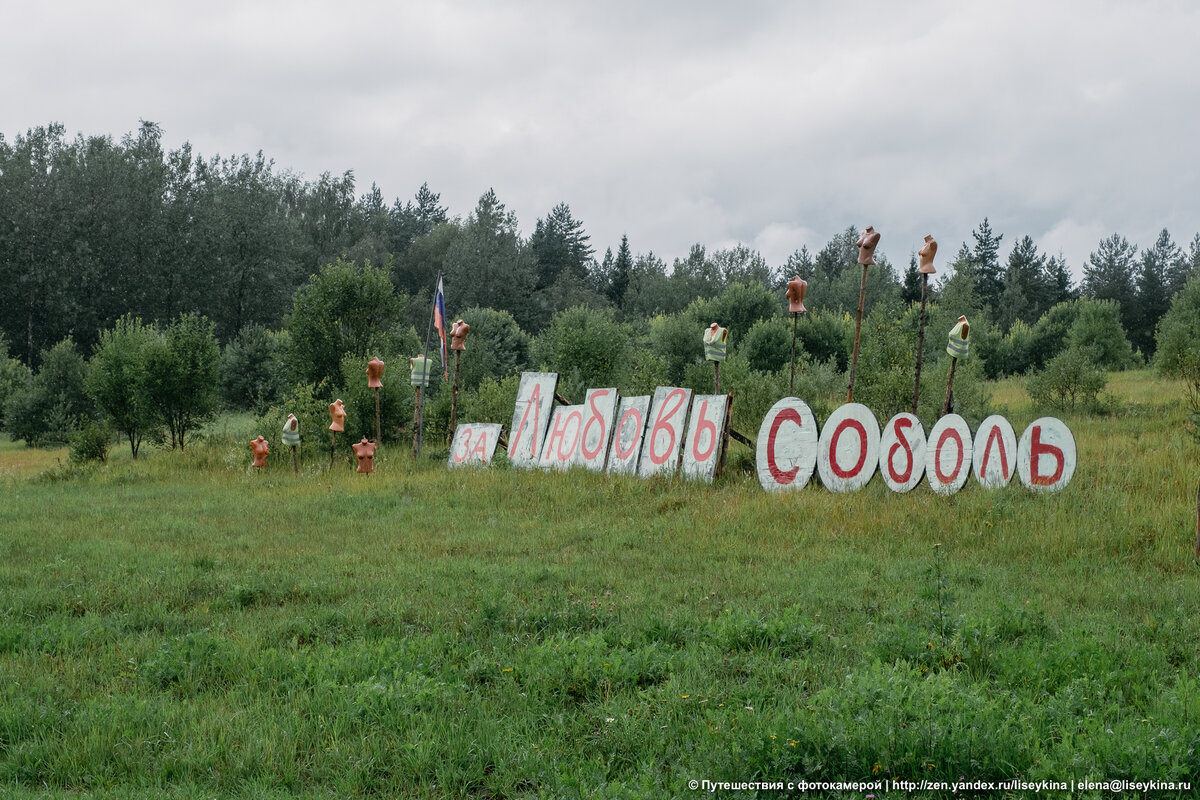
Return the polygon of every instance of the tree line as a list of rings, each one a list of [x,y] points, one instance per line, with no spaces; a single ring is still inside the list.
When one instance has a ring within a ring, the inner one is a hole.
[[[705,382],[699,330],[716,320],[733,332],[732,361],[722,375],[777,373],[790,357],[790,333],[781,289],[792,274],[808,280],[810,313],[798,328],[801,361],[832,385],[849,355],[847,316],[858,308],[857,228],[849,226],[813,254],[804,246],[775,267],[746,245],[712,251],[699,243],[669,264],[651,251],[636,253],[626,236],[599,256],[583,224],[564,201],[537,220],[531,236],[521,236],[516,217],[489,188],[466,217],[451,217],[438,194],[423,184],[410,199],[387,202],[378,186],[358,196],[352,171],[305,181],[264,157],[200,158],[187,146],[164,152],[160,127],[146,122],[125,137],[67,135],[60,124],[37,128],[0,144],[0,396],[6,404],[51,352],[61,373],[65,349],[94,360],[117,330],[134,322],[161,337],[192,315],[212,334],[221,364],[218,379],[226,403],[270,407],[305,386],[314,408],[333,391],[349,391],[355,357],[385,354],[401,362],[415,353],[428,321],[434,277],[444,274],[450,314],[471,322],[477,357],[463,367],[468,393],[524,367],[553,367],[575,385]],[[1200,264],[1200,233],[1184,249],[1164,230],[1151,247],[1140,250],[1117,233],[1102,240],[1083,266],[1083,285],[1076,287],[1063,257],[1040,252],[1030,236],[1019,237],[1003,256],[1004,237],[985,218],[950,258],[941,258],[928,296],[934,310],[926,343],[929,359],[938,359],[945,323],[964,312],[973,320],[972,343],[980,378],[1040,371],[1075,342],[1088,362],[1113,368],[1153,357],[1160,321]],[[901,273],[880,252],[868,278],[862,369],[874,375],[880,414],[901,397],[902,374],[911,371],[921,285],[914,252]]]

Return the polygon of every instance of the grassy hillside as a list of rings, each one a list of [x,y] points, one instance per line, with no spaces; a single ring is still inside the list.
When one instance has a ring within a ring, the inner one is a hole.
[[[227,420],[182,453],[153,451],[136,463],[116,450],[108,466],[73,470],[64,455],[0,446],[0,790],[19,795],[73,789],[81,796],[688,797],[690,781],[1073,779],[1187,780],[1200,774],[1200,569],[1194,559],[1196,446],[1185,431],[1181,387],[1141,372],[1113,376],[1117,413],[1104,418],[1066,418],[1076,437],[1080,464],[1071,485],[1058,496],[1034,496],[1018,486],[940,498],[923,486],[905,496],[890,494],[877,476],[863,492],[837,496],[816,486],[785,496],[767,495],[750,475],[728,475],[714,486],[494,469],[447,472],[442,463],[381,450],[371,478],[312,459],[297,479],[280,451],[263,474],[249,469],[250,419]],[[995,397],[1019,432],[1036,416],[1016,383],[996,386]]]

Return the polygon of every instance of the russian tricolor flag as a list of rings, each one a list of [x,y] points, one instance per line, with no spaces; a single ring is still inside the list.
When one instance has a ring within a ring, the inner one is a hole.
[[[448,379],[446,326],[445,319],[445,302],[442,278],[439,276],[435,295],[434,316],[434,326],[439,334],[441,345],[441,360],[443,367],[444,379]]]

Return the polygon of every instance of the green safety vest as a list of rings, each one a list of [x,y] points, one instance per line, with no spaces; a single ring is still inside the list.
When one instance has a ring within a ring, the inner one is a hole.
[[[728,330],[724,328],[718,328],[715,332],[710,329],[706,329],[704,336],[705,354],[706,361],[723,362],[726,357],[727,342]]]
[[[968,345],[969,325],[965,320],[960,320],[954,327],[949,334],[947,350],[945,351],[951,356],[957,358],[965,357],[968,351]]]
[[[410,378],[410,384],[414,386],[428,387],[432,374],[432,365],[431,360],[422,355],[417,357],[412,360],[412,366]]]

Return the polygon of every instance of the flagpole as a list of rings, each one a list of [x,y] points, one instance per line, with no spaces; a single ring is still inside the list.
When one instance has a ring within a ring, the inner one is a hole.
[[[431,311],[425,339],[424,348],[421,354],[428,358],[428,353],[429,341],[432,330],[437,301],[437,285],[441,283],[442,277],[440,270],[437,277],[437,284],[435,284],[435,293],[431,305]],[[420,457],[421,446],[423,442],[423,411],[422,404],[418,404],[417,408],[417,412],[418,437],[416,455]],[[420,398],[420,392],[418,392],[418,398]]]

